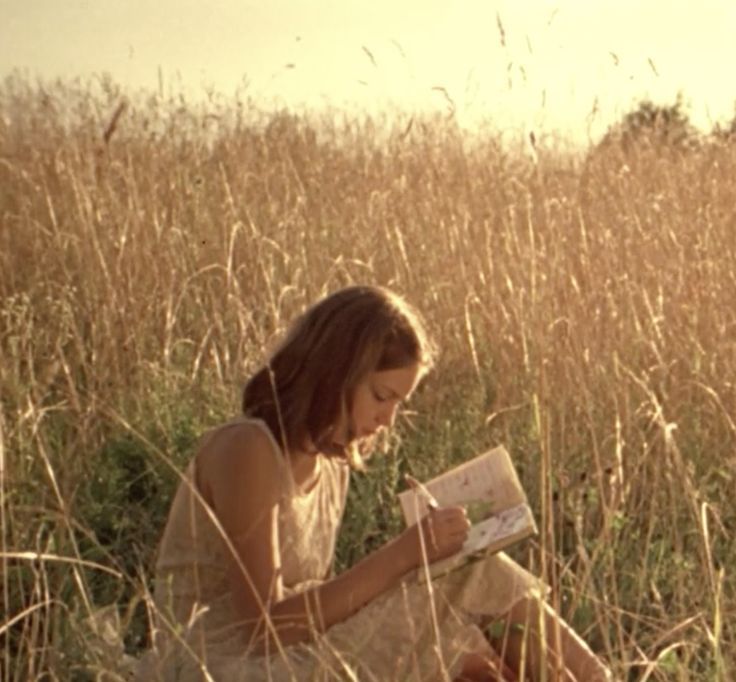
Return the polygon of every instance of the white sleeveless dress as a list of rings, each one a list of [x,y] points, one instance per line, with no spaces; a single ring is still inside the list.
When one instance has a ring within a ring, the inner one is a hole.
[[[155,579],[153,648],[142,659],[136,678],[142,682],[158,680],[169,682],[221,682],[377,680],[381,682],[442,680],[456,676],[463,653],[488,651],[489,646],[477,624],[482,617],[503,615],[519,598],[539,592],[539,581],[502,553],[468,565],[433,582],[431,586],[417,580],[416,572],[407,575],[398,586],[374,600],[345,621],[335,624],[311,642],[292,645],[266,656],[250,655],[232,606],[226,569],[227,547],[209,513],[198,498],[192,462],[177,492],[159,549]],[[342,519],[349,480],[349,468],[337,459],[323,458],[319,481],[307,494],[298,494],[286,480],[279,510],[279,534],[284,587],[288,596],[329,577],[337,534]],[[259,420],[249,420],[263,428],[272,440],[274,455],[285,461],[268,428]]]

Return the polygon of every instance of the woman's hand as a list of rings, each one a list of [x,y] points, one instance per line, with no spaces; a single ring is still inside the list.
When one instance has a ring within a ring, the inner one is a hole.
[[[433,508],[419,523],[412,526],[404,532],[416,557],[415,565],[420,565],[426,559],[430,564],[459,552],[467,538],[470,524],[463,506]]]

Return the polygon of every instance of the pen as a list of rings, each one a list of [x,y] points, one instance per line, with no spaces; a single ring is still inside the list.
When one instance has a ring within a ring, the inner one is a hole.
[[[422,498],[427,505],[429,509],[438,509],[440,506],[436,499],[423,483],[422,483],[409,474],[405,474],[404,478],[411,489]]]

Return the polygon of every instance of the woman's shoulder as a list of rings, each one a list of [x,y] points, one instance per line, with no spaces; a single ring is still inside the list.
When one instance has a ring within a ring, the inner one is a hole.
[[[215,485],[222,485],[223,481],[235,482],[252,487],[256,485],[277,489],[282,481],[286,461],[266,425],[262,421],[245,418],[240,418],[214,428],[206,435],[196,455],[197,476],[204,493]]]
[[[243,416],[239,416],[212,429],[208,434],[207,440],[259,446],[264,447],[269,446],[273,450],[278,452],[280,450],[268,426],[260,419]]]

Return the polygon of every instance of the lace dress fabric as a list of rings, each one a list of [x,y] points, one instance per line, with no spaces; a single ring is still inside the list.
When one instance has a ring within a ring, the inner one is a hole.
[[[501,553],[470,564],[430,583],[418,580],[417,572],[407,575],[397,587],[375,599],[351,617],[320,634],[311,642],[283,647],[267,656],[250,655],[230,597],[226,564],[228,546],[217,526],[215,516],[199,498],[193,462],[179,485],[159,549],[154,590],[155,618],[154,645],[141,662],[136,679],[186,682],[305,681],[322,682],[344,680],[419,681],[447,679],[457,673],[463,652],[486,652],[489,646],[477,624],[482,617],[503,615],[519,598],[539,591],[538,580]],[[278,520],[283,579],[287,596],[328,578],[344,509],[349,479],[348,467],[335,459],[323,458],[319,480],[308,493],[299,494],[290,483],[285,461],[264,423],[253,420],[271,436],[275,456],[284,462],[284,489]]]

